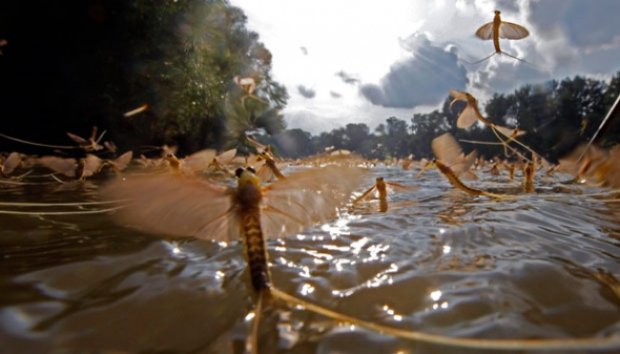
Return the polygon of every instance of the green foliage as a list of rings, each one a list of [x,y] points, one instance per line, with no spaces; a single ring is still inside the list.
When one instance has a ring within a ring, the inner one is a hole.
[[[286,104],[287,96],[286,90],[270,78],[271,54],[258,39],[258,35],[246,29],[246,18],[242,11],[223,0],[187,0],[158,2],[149,0],[137,0],[120,7],[116,28],[125,53],[121,67],[114,80],[107,82],[106,95],[118,111],[107,119],[122,144],[133,140],[166,143],[180,142],[187,152],[208,146],[221,148],[227,143],[232,146],[241,139],[244,131],[262,128],[274,134],[285,128],[283,119],[279,112]],[[257,84],[253,97],[244,97],[245,92],[233,82],[233,76],[253,77]],[[122,111],[148,102],[150,109],[146,114],[119,122]],[[107,51],[104,46],[101,54],[113,61],[116,53]]]

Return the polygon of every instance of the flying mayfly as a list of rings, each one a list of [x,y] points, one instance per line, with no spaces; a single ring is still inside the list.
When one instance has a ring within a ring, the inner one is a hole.
[[[156,234],[174,236],[191,236],[201,239],[229,242],[241,237],[253,287],[257,291],[268,289],[270,285],[265,239],[280,237],[297,233],[307,226],[326,221],[336,216],[339,208],[345,204],[364,176],[364,169],[353,167],[330,166],[322,168],[306,170],[294,173],[263,188],[252,167],[238,168],[235,173],[237,180],[237,187],[230,187],[178,174],[128,175],[121,179],[116,179],[102,189],[102,195],[109,200],[129,200],[131,204],[114,215],[116,221]]]
[[[479,28],[475,33],[477,37],[483,40],[493,40],[495,50],[496,51],[486,57],[472,63],[473,64],[477,64],[484,61],[497,54],[503,54],[520,61],[525,62],[524,60],[510,54],[501,50],[499,39],[501,38],[514,40],[523,39],[529,35],[529,31],[524,27],[514,23],[503,21],[501,20],[500,11],[495,10],[495,15],[493,21],[485,24]]]
[[[475,122],[480,121],[491,129],[505,149],[509,149],[519,155],[521,154],[509,145],[510,142],[514,142],[529,151],[535,153],[530,147],[517,140],[517,137],[524,135],[526,132],[517,128],[510,128],[497,125],[492,122],[481,114],[478,107],[478,102],[476,98],[467,92],[463,92],[451,89],[450,91],[450,95],[453,99],[450,104],[451,107],[456,101],[462,101],[466,103],[465,107],[458,117],[456,122],[457,128],[466,129],[472,126]]]

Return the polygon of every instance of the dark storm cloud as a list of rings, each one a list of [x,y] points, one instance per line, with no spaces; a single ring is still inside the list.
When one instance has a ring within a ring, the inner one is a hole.
[[[458,63],[458,59],[455,53],[434,45],[423,35],[417,34],[401,42],[402,47],[412,52],[414,56],[407,60],[393,64],[389,71],[381,80],[380,84],[364,84],[360,89],[361,94],[375,105],[397,108],[413,108],[419,105],[430,105],[437,104],[444,100],[451,88],[462,90],[467,83],[466,70]]]
[[[298,91],[303,97],[308,98],[314,98],[316,94],[317,93],[313,90],[302,85],[298,85],[297,88]]]
[[[554,30],[560,29],[565,33],[570,43],[579,47],[594,47],[610,43],[620,35],[617,19],[620,12],[620,0],[599,0],[595,1],[583,0],[546,0],[544,1],[532,1],[528,3],[530,15],[528,19],[533,26],[537,34],[544,38],[555,36]]]
[[[358,84],[360,81],[360,80],[354,77],[354,76],[343,71],[340,71],[335,74],[335,75],[341,78],[344,83],[352,85]]]

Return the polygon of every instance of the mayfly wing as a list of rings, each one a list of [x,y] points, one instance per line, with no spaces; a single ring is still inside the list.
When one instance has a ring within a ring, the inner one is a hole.
[[[236,155],[237,151],[236,149],[231,149],[224,152],[217,156],[217,158],[218,162],[224,165],[228,164],[233,160]]]
[[[39,164],[57,173],[60,173],[68,177],[76,177],[77,163],[75,159],[71,158],[62,158],[54,156],[44,156],[36,160]]]
[[[191,172],[197,173],[207,169],[210,163],[212,162],[216,155],[216,151],[212,149],[206,149],[197,152],[183,159],[183,169],[187,170]]]
[[[356,203],[364,199],[370,195],[376,188],[376,185],[374,185],[367,190],[361,195],[355,199],[353,203]]]
[[[101,169],[103,161],[98,157],[92,154],[87,154],[83,161],[83,165],[82,176],[80,177],[89,177],[97,173]]]
[[[480,27],[475,33],[475,35],[479,38],[483,40],[489,40],[493,38],[493,22],[490,22]]]
[[[286,179],[280,180],[267,187],[264,196],[264,207],[262,211],[261,220],[265,237],[279,237],[293,234],[300,231],[309,226],[332,219],[338,214],[338,209],[346,204],[350,199],[353,191],[359,186],[365,175],[366,170],[356,167],[334,166],[327,166],[322,168],[306,170],[289,175]]]
[[[470,127],[479,120],[479,115],[476,109],[469,104],[463,109],[458,118],[456,123],[457,127],[462,129],[466,129]]]
[[[269,182],[275,179],[276,177],[273,171],[268,165],[263,163],[257,171],[257,175],[261,181],[265,182]]]
[[[81,137],[75,134],[68,132],[66,132],[67,136],[73,140],[75,142],[81,145],[88,145],[89,143],[88,141]]]
[[[524,27],[520,25],[514,23],[502,21],[500,25],[499,32],[499,38],[511,39],[515,40],[524,38],[529,35],[529,31]]]
[[[1,171],[3,175],[7,176],[11,174],[16,168],[18,168],[21,163],[21,156],[18,152],[13,152],[9,154],[9,155],[3,163],[2,166]]]
[[[114,167],[116,170],[121,171],[125,169],[131,161],[133,157],[133,152],[131,151],[127,151],[113,161]]]
[[[113,216],[117,223],[131,226],[148,232],[166,236],[192,236],[198,238],[219,241],[231,241],[236,227],[231,199],[232,189],[204,181],[177,175],[159,175],[129,175],[115,180],[104,186],[101,190],[101,196],[108,200],[126,200],[127,206],[117,212]]]
[[[449,133],[445,133],[440,136],[434,139],[431,144],[432,150],[436,158],[440,161],[449,166],[453,165],[460,160],[463,153],[461,147],[453,136]]]

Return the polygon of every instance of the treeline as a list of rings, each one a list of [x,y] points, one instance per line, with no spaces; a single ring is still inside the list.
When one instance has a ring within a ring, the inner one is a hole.
[[[139,149],[143,145],[179,144],[181,153],[208,147],[223,148],[243,138],[243,131],[261,128],[274,135],[286,127],[280,110],[285,106],[287,99],[286,89],[271,78],[271,53],[259,40],[258,35],[246,28],[246,17],[240,9],[232,6],[225,0],[190,0],[168,1],[138,0],[117,1],[87,0],[67,0],[60,4],[53,1],[37,1],[31,2],[9,1],[0,5],[0,38],[7,41],[0,57],[0,113],[3,123],[0,132],[28,140],[70,146],[66,131],[88,136],[93,125],[108,132],[103,140],[110,140],[125,148]],[[232,79],[236,76],[254,78],[256,86],[252,98]],[[0,150],[28,150],[28,146],[13,143],[1,139]],[[124,117],[124,113],[148,104],[146,111],[131,117]]]
[[[487,103],[484,110],[487,118],[499,125],[517,127],[528,133],[518,139],[550,160],[555,160],[580,143],[589,139],[594,133],[620,92],[620,71],[608,82],[578,76],[560,81],[552,81],[539,85],[526,85],[509,94],[495,94]],[[300,129],[292,129],[271,137],[264,135],[259,137],[263,142],[273,144],[282,156],[294,158],[319,153],[332,149],[346,149],[370,158],[380,159],[405,157],[412,154],[417,158],[432,156],[431,142],[435,137],[450,131],[457,139],[488,142],[499,142],[490,129],[481,125],[475,125],[468,130],[457,129],[455,122],[465,103],[458,102],[450,107],[451,98],[446,98],[442,109],[422,114],[415,114],[407,121],[392,116],[372,132],[365,123],[353,124],[314,136]],[[606,147],[620,142],[620,117],[613,118],[596,142]],[[503,155],[503,147],[462,142],[463,149],[467,152],[475,148],[480,154],[489,158]]]

